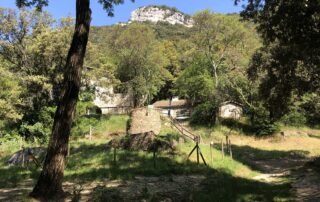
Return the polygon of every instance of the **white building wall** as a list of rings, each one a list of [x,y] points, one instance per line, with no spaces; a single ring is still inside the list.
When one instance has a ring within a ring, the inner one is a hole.
[[[221,112],[219,113],[221,118],[236,118],[236,119],[241,117],[243,112],[242,107],[240,107],[236,105],[229,103],[231,104],[226,104],[220,107],[219,111]]]

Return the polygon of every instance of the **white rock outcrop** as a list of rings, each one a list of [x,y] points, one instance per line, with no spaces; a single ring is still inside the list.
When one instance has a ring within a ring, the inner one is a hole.
[[[131,15],[130,21],[132,22],[136,21],[139,22],[143,22],[148,21],[156,23],[159,22],[167,22],[174,25],[179,24],[183,25],[187,27],[192,27],[194,23],[194,22],[191,17],[184,14],[168,7],[160,6],[144,6],[132,12]]]

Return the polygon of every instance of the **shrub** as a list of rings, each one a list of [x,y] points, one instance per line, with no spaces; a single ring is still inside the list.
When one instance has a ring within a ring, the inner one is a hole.
[[[44,144],[48,142],[50,133],[52,129],[40,122],[37,122],[36,124],[30,125],[26,123],[23,123],[20,127],[20,132],[25,135],[26,139],[30,141],[34,141],[38,140],[41,144]]]
[[[75,122],[71,130],[71,132],[72,136],[79,137],[84,135],[88,133],[89,133],[90,129],[90,125],[91,126],[93,127],[97,125],[99,121],[99,119],[98,117],[90,116],[91,117],[85,116],[79,116],[81,117],[77,117]]]
[[[256,135],[259,136],[263,136],[275,134],[275,133],[280,132],[280,126],[276,123],[263,123],[255,126]]]
[[[263,107],[259,107],[255,109],[254,113],[254,117],[255,117],[252,123],[253,127],[253,131],[254,130],[256,135],[259,136],[263,136],[275,134],[275,133],[280,132],[280,126],[276,123],[275,123],[269,118],[269,114],[265,108]]]
[[[48,142],[52,127],[54,115],[56,108],[57,107],[44,107],[38,112],[33,114],[21,124],[19,129],[19,133],[27,139],[25,140],[32,141],[38,141],[42,144],[44,144]]]
[[[291,111],[291,112],[285,115],[281,118],[281,122],[285,124],[285,125],[292,126],[297,126],[297,127],[305,125],[307,121],[306,117],[301,113],[295,110],[296,111]]]
[[[192,113],[191,116],[190,123],[196,125],[208,125],[210,126],[215,124],[216,120],[217,106],[215,103],[207,102],[208,103],[201,104],[196,107],[195,108]]]
[[[304,112],[308,124],[312,126],[316,126],[320,127],[320,97],[319,93],[311,93],[309,94],[305,94],[302,98],[302,102],[300,106],[299,106]]]

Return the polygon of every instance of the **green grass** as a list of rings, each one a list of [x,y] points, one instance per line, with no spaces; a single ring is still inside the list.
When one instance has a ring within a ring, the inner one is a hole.
[[[194,146],[194,143],[188,141],[178,146],[177,151],[173,154],[164,152],[162,153],[157,153],[156,164],[154,168],[153,154],[146,152],[138,152],[122,150],[117,150],[117,162],[113,163],[113,150],[106,150],[106,144],[109,140],[102,135],[108,133],[125,131],[128,118],[127,116],[113,116],[109,117],[102,117],[99,122],[95,125],[95,137],[92,141],[84,139],[73,139],[71,142],[70,156],[68,157],[65,172],[65,181],[81,184],[96,182],[102,182],[112,179],[128,180],[138,176],[159,176],[184,175],[205,175],[207,179],[203,182],[199,191],[186,191],[186,199],[191,199],[195,201],[287,201],[291,199],[289,182],[275,184],[259,182],[251,179],[260,173],[245,160],[247,153],[245,152],[254,153],[261,157],[268,158],[274,155],[285,155],[280,153],[275,154],[269,151],[259,150],[252,150],[252,148],[240,148],[234,147],[234,160],[227,156],[222,159],[220,149],[217,145],[210,151],[209,145],[200,145],[200,147],[208,166],[201,164],[197,166],[195,152],[188,161],[187,156]],[[9,156],[19,149],[19,142],[11,142],[0,146],[0,188],[7,187],[19,187],[19,184],[28,179],[36,180],[41,170],[32,165],[28,167],[14,166],[9,167],[5,163]],[[175,131],[167,127],[163,127],[160,135],[177,135]],[[211,151],[213,159],[211,162]]]
[[[85,116],[77,118],[73,127],[71,131],[71,137],[75,138],[79,138],[83,137],[88,134],[89,134],[90,129],[90,125],[91,126],[93,135],[96,137],[100,138],[109,134],[114,133],[126,133],[127,122],[129,118],[127,115],[119,115],[115,116],[104,115],[100,116]]]
[[[269,184],[256,181],[249,179],[258,173],[251,170],[244,164],[227,157],[221,159],[219,150],[213,149],[213,154],[214,158],[213,165],[210,159],[210,151],[207,145],[199,145],[209,166],[197,165],[195,161],[195,154],[191,156],[191,160],[187,161],[187,155],[194,145],[191,143],[186,143],[180,146],[177,154],[173,155],[165,153],[157,153],[156,168],[154,168],[152,154],[145,152],[136,152],[121,150],[117,150],[117,164],[113,163],[113,150],[105,150],[105,141],[97,140],[91,142],[87,141],[73,142],[70,156],[65,171],[65,180],[79,184],[91,182],[98,182],[111,179],[117,179],[128,180],[140,175],[145,176],[161,176],[165,175],[194,174],[205,175],[206,179],[203,184],[201,191],[186,193],[188,198],[192,197],[196,201],[209,201],[213,197],[219,201],[271,201],[277,198],[290,198],[288,184]],[[1,163],[0,180],[1,187],[15,187],[24,180],[29,178],[36,180],[40,170],[32,166],[28,169],[17,166],[11,167],[5,166]]]

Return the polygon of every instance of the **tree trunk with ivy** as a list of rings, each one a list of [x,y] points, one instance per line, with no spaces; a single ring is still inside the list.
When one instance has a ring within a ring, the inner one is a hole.
[[[88,40],[91,19],[90,0],[76,0],[76,22],[75,29],[70,49],[69,50],[65,67],[62,95],[55,114],[53,127],[43,168],[36,185],[30,195],[32,197],[40,199],[51,199],[62,196],[64,192],[62,185],[65,162],[66,155],[67,155],[70,132],[73,120],[81,84],[81,73]]]

